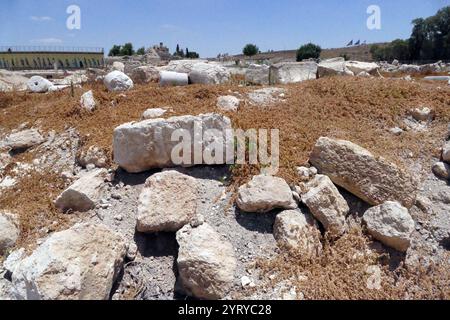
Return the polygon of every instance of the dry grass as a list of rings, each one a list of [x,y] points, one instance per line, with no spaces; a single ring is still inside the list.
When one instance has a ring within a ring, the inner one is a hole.
[[[407,160],[422,163],[428,172],[429,158],[438,155],[450,118],[450,90],[446,88],[439,90],[436,84],[424,82],[414,83],[392,79],[370,79],[335,77],[285,86],[288,91],[285,101],[266,107],[255,107],[244,101],[238,113],[228,113],[235,128],[248,129],[253,128],[280,129],[281,166],[279,175],[291,183],[297,182],[295,167],[306,163],[314,144],[320,136],[329,136],[351,140],[401,165],[409,166]],[[46,132],[53,130],[60,133],[70,127],[76,127],[81,136],[83,149],[95,145],[104,149],[112,157],[112,134],[115,127],[129,121],[138,121],[145,109],[155,107],[169,108],[168,116],[217,112],[216,103],[218,96],[239,93],[242,97],[255,88],[232,85],[174,87],[162,88],[155,85],[139,86],[124,94],[108,93],[101,84],[90,84],[81,89],[77,89],[73,98],[68,91],[43,95],[18,92],[10,93],[0,93],[0,122],[6,133],[24,123],[37,127]],[[45,175],[40,179],[26,178],[11,192],[7,192],[0,196],[0,207],[14,209],[24,216],[24,238],[46,222],[40,219],[40,212],[59,219],[51,203],[61,189],[61,182],[54,175]],[[436,118],[429,131],[422,133],[409,132],[397,137],[389,133],[388,129],[395,126],[401,126],[402,120],[411,109],[422,105],[431,106],[436,112]],[[241,185],[260,172],[260,167],[245,165],[232,167],[231,188]],[[80,95],[88,89],[92,89],[99,105],[97,110],[91,113],[79,109]],[[17,161],[29,162],[34,158],[31,151],[18,156]],[[405,156],[412,152],[411,160]]]
[[[432,156],[436,156],[441,143],[438,137],[444,137],[450,117],[450,90],[446,88],[439,90],[435,83],[413,83],[392,79],[368,79],[338,77],[305,82],[300,84],[285,86],[289,91],[286,101],[277,103],[272,106],[263,108],[253,107],[245,103],[237,113],[226,114],[232,118],[234,128],[279,128],[281,132],[281,168],[280,175],[290,182],[295,182],[294,167],[306,163],[315,141],[321,136],[331,136],[350,140],[368,148],[373,152],[398,163],[404,163],[405,153],[413,153],[413,160],[419,160],[424,163]],[[154,85],[140,86],[125,94],[107,93],[102,85],[90,85],[100,105],[94,113],[83,112],[79,107],[79,99],[84,90],[77,90],[74,99],[66,92],[55,93],[50,95],[36,95],[25,93],[0,94],[0,106],[4,106],[0,113],[1,125],[10,131],[25,122],[37,125],[45,131],[55,130],[60,132],[69,127],[76,127],[82,136],[85,148],[95,144],[111,153],[112,133],[115,127],[126,122],[139,120],[144,110],[153,107],[164,107],[172,110],[166,116],[207,113],[217,111],[216,102],[218,96],[238,92],[243,95],[253,89],[234,86],[197,86],[161,88]],[[399,137],[392,136],[387,130],[394,126],[402,126],[402,120],[411,109],[422,105],[431,106],[436,112],[437,116],[430,130],[424,133],[407,133]],[[241,180],[248,178],[249,174],[257,172],[259,168],[239,167],[234,170],[235,178]]]
[[[328,136],[350,140],[405,167],[414,162],[422,164],[427,172],[431,157],[438,156],[450,119],[450,88],[437,89],[438,84],[422,81],[413,83],[394,79],[371,79],[336,77],[284,86],[288,91],[285,101],[266,107],[251,106],[247,101],[242,102],[239,112],[228,114],[235,128],[248,129],[253,128],[280,129],[281,166],[279,175],[291,183],[297,182],[295,167],[306,164],[314,144],[320,136]],[[235,94],[243,96],[256,88],[236,86],[242,79],[235,77],[234,84],[221,86],[197,86],[161,88],[155,85],[139,86],[124,94],[108,93],[101,84],[89,84],[82,89],[77,89],[73,98],[67,91],[43,95],[24,93],[0,93],[0,129],[5,133],[24,123],[37,127],[46,132],[53,130],[60,132],[74,126],[81,134],[83,149],[94,145],[105,149],[111,158],[112,134],[115,127],[129,121],[138,121],[146,108],[160,107],[169,108],[168,116],[219,112],[216,107],[217,96]],[[354,253],[363,251],[368,245],[367,240],[358,230],[339,240],[331,246],[327,241],[324,253],[320,258],[311,258],[297,252],[283,253],[273,261],[260,261],[257,266],[268,274],[276,272],[275,282],[301,275],[305,275],[312,280],[304,282],[297,279],[297,288],[309,299],[389,299],[418,298],[435,299],[450,298],[448,266],[433,266],[426,270],[409,270],[403,267],[393,272],[383,267],[382,290],[367,290],[367,265],[380,263],[380,257],[374,254],[354,258]],[[56,210],[53,201],[66,186],[58,175],[50,173],[34,173],[19,180],[16,187],[0,192],[0,208],[10,210],[20,215],[22,234],[19,247],[32,243],[47,232],[61,230],[74,223],[78,216],[65,216]],[[436,119],[427,131],[422,133],[407,132],[400,136],[394,136],[387,131],[394,126],[402,126],[402,121],[411,109],[424,105],[435,109]],[[233,166],[231,188],[240,185],[259,172],[258,166]],[[92,89],[99,105],[92,114],[79,109],[80,95],[88,89]],[[17,156],[16,161],[29,162],[33,160],[33,151]],[[6,170],[6,174],[11,173],[12,167]]]
[[[437,265],[431,265],[427,267],[409,267],[401,266],[392,271],[387,265],[383,265],[383,256],[369,249],[369,239],[365,237],[360,229],[354,229],[335,242],[325,241],[323,253],[319,256],[309,256],[306,252],[296,251],[284,252],[272,260],[260,260],[255,264],[262,272],[263,279],[268,279],[265,286],[270,289],[276,287],[279,282],[287,281],[297,288],[297,293],[301,292],[306,300],[363,300],[436,299],[450,299],[450,274],[448,270],[449,264]],[[380,266],[379,288],[374,285],[378,276],[368,268],[372,266]]]
[[[44,237],[47,233],[66,229],[75,222],[76,216],[63,214],[56,209],[53,201],[67,186],[60,176],[54,173],[42,173],[34,172],[21,178],[14,187],[2,191],[0,198],[0,208],[19,214],[21,232],[19,241],[16,247],[28,247],[35,244],[35,240]]]

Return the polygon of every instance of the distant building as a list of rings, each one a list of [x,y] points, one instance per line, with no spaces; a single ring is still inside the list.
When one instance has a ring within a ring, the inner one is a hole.
[[[58,69],[74,69],[97,68],[102,68],[104,64],[104,53],[103,48],[74,48],[52,47],[0,47],[0,69],[15,70],[35,70]]]
[[[162,60],[170,60],[172,57],[172,55],[171,55],[168,47],[164,46],[164,45],[162,42],[158,45],[160,46],[156,45],[153,48],[157,53],[161,59]]]
[[[173,58],[169,51],[169,50],[162,42],[158,45],[154,45],[153,47],[147,49],[145,55],[145,62],[150,64],[157,65],[161,63],[163,61],[169,61]]]

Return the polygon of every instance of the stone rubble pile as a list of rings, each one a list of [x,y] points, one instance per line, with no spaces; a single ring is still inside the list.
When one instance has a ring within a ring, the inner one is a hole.
[[[0,92],[16,90],[29,90],[36,93],[44,93],[62,90],[74,85],[79,85],[88,81],[90,73],[94,72],[95,76],[91,79],[102,80],[109,91],[123,91],[130,90],[136,84],[159,83],[163,86],[175,86],[193,84],[204,84],[215,85],[229,83],[234,75],[243,75],[247,84],[252,85],[271,85],[296,83],[331,76],[381,77],[380,72],[399,72],[411,74],[421,74],[450,72],[450,65],[439,61],[435,63],[422,65],[416,65],[400,64],[397,60],[391,63],[383,62],[376,63],[372,62],[348,61],[341,57],[317,61],[289,62],[281,62],[270,65],[260,64],[250,64],[242,68],[238,68],[234,65],[201,59],[173,60],[162,66],[160,63],[154,64],[129,57],[129,59],[108,59],[106,71],[102,70],[90,69],[86,71],[77,71],[63,79],[57,79],[50,81],[40,76],[34,76],[29,79],[16,72],[0,71]],[[405,79],[412,80],[409,74]]]
[[[298,167],[299,186],[289,186],[284,179],[268,175],[258,175],[238,189],[235,206],[245,215],[254,214],[261,218],[267,213],[277,212],[273,227],[273,236],[281,249],[296,250],[315,256],[322,254],[323,231],[337,238],[348,232],[349,205],[341,193],[339,186],[372,205],[363,215],[362,223],[367,229],[368,234],[385,245],[401,252],[406,252],[411,246],[415,223],[407,209],[416,201],[414,180],[405,172],[381,158],[375,157],[368,151],[348,141],[320,137],[310,157],[312,167]],[[147,234],[171,233],[176,235],[178,250],[176,262],[180,289],[186,294],[202,299],[224,299],[237,283],[254,284],[250,277],[237,279],[238,260],[236,256],[237,248],[211,225],[206,223],[201,210],[201,180],[172,169],[166,169],[161,172],[152,174],[146,181],[139,196],[135,222],[137,232]],[[11,273],[11,281],[1,285],[8,287],[3,292],[13,292],[15,299],[110,299],[113,285],[127,259],[136,259],[139,249],[105,226],[83,223],[61,232],[53,233],[28,255],[22,249],[14,251],[3,265]],[[163,136],[180,127],[192,129],[192,121],[197,120],[206,128],[226,129],[231,127],[230,120],[220,115],[211,114],[195,117],[191,116],[151,120],[119,126],[114,135],[115,161],[131,172],[140,172],[154,168],[177,167],[163,158],[168,152],[160,152],[159,147],[169,148]],[[88,212],[102,205],[102,195],[113,178],[104,167],[106,161],[101,150],[94,145],[77,159],[86,167],[93,167],[80,175],[54,202],[62,212]],[[12,213],[1,213],[0,219],[0,251],[12,249],[20,235],[18,220]],[[449,159],[448,148],[443,151],[443,159]]]
[[[441,72],[450,72],[450,64],[439,61],[435,63],[420,65],[400,64],[396,59],[392,63],[384,62],[379,62],[380,68],[383,72],[400,72],[412,74],[432,72],[440,73]]]
[[[179,284],[185,294],[201,299],[226,299],[236,283],[251,287],[253,283],[248,275],[236,280],[239,263],[237,254],[241,248],[234,247],[232,239],[223,235],[219,226],[207,223],[200,209],[205,204],[201,197],[204,186],[202,179],[180,172],[189,167],[224,165],[233,160],[229,154],[216,154],[212,162],[196,158],[194,150],[199,149],[202,154],[211,154],[217,144],[224,146],[229,142],[232,124],[228,117],[216,113],[163,118],[168,109],[155,108],[144,111],[142,121],[126,123],[117,127],[113,134],[113,161],[127,173],[138,174],[156,170],[147,177],[136,200],[136,213],[132,220],[138,235],[157,236],[162,233],[176,236],[175,260]],[[274,214],[273,236],[281,249],[296,250],[318,257],[323,251],[322,240],[329,235],[336,239],[349,232],[351,211],[347,195],[351,195],[365,202],[370,207],[362,213],[361,224],[372,238],[397,251],[405,253],[413,246],[413,234],[417,226],[409,211],[418,201],[418,182],[412,173],[349,141],[320,137],[316,143],[309,159],[310,167],[298,167],[298,185],[290,185],[282,178],[264,174],[257,175],[238,189],[234,205],[240,215],[262,219],[268,214]],[[130,244],[119,234],[103,224],[80,223],[64,231],[50,234],[28,255],[23,248],[12,252],[2,265],[10,274],[11,282],[0,282],[0,299],[4,291],[12,292],[14,298],[31,300],[110,299],[115,284],[127,260],[135,260],[141,250],[134,241]],[[251,65],[245,72],[245,80],[253,85],[288,84],[334,75],[368,77],[379,75],[378,71],[406,70],[435,71],[447,67],[440,63],[421,67],[402,65],[396,62],[391,65],[350,61],[338,58],[317,62],[280,63],[270,66]],[[179,60],[170,62],[166,67],[138,66],[126,74],[127,65],[118,61],[113,62],[111,70],[103,79],[104,86],[113,93],[131,90],[135,83],[146,84],[159,81],[161,85],[224,84],[231,80],[231,72],[223,65],[202,60]],[[108,188],[121,188],[113,185],[113,170],[108,171],[108,157],[100,147],[92,146],[76,155],[76,163],[86,171],[64,173],[72,183],[55,200],[54,205],[64,214],[93,212],[104,204],[104,194]],[[20,218],[13,213],[0,211],[0,254],[5,254],[15,247],[20,237]],[[37,129],[24,129],[10,134],[0,142],[0,148],[19,151],[44,144],[46,140]],[[288,91],[282,88],[271,87],[251,91],[247,96],[252,105],[263,106],[282,100]],[[442,179],[450,180],[450,143],[445,143],[440,161],[433,166],[433,172]],[[230,95],[217,97],[217,109],[226,112],[237,112],[241,103],[239,98]],[[51,91],[55,84],[41,77],[32,77],[27,84],[31,92],[42,93]],[[433,109],[424,107],[412,110],[409,121],[431,123],[435,116]],[[97,104],[92,90],[83,94],[79,103],[82,108],[94,113]],[[181,129],[195,139],[184,144],[192,153],[186,152],[172,136]],[[401,136],[403,129],[393,128],[390,132]],[[174,162],[174,148],[183,161]],[[110,197],[120,202],[122,196],[115,194]],[[197,129],[212,134],[199,136]],[[122,221],[125,217],[116,215],[115,220]]]

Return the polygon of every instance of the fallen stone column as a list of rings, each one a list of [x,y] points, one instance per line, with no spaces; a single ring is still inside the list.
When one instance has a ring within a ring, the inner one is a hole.
[[[163,86],[185,86],[189,84],[188,74],[184,73],[180,73],[168,71],[161,71],[160,74],[160,85]]]

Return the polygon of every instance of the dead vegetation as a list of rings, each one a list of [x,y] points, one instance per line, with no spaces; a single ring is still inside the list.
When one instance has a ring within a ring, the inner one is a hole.
[[[437,156],[442,143],[435,137],[445,137],[450,116],[450,92],[448,88],[438,89],[435,83],[413,83],[392,79],[369,79],[337,77],[305,82],[300,84],[285,86],[288,90],[286,101],[263,107],[252,106],[244,101],[238,113],[229,113],[235,128],[247,129],[251,128],[280,129],[281,166],[280,175],[290,182],[296,181],[294,167],[305,164],[316,140],[321,136],[331,136],[350,140],[367,148],[373,152],[401,164],[405,164],[405,158],[424,164],[433,156]],[[71,127],[77,128],[83,139],[85,148],[95,145],[104,149],[111,155],[112,133],[115,127],[126,122],[139,121],[143,112],[148,108],[161,107],[169,109],[168,116],[217,112],[216,103],[218,96],[233,94],[243,97],[254,88],[233,86],[197,86],[161,88],[155,85],[140,86],[125,94],[108,93],[102,85],[91,84],[95,96],[100,105],[93,114],[79,109],[79,99],[84,90],[77,90],[73,99],[66,91],[48,95],[35,95],[27,93],[12,93],[0,94],[1,122],[6,131],[14,129],[24,122],[34,125],[44,131],[55,130],[59,132]],[[391,135],[389,129],[396,126],[403,126],[402,121],[411,109],[422,105],[432,107],[436,112],[436,119],[429,130],[422,133],[408,132],[399,137]],[[234,178],[240,181],[247,178],[259,168],[237,167],[234,171]]]
[[[291,287],[296,287],[297,293],[301,293],[306,300],[400,300],[408,299],[419,300],[450,299],[450,275],[448,271],[449,264],[431,264],[427,267],[421,266],[409,266],[401,265],[393,270],[386,263],[387,259],[384,255],[369,249],[371,244],[368,238],[364,236],[361,229],[354,229],[335,242],[325,240],[323,253],[319,256],[312,256],[306,252],[296,251],[285,251],[272,260],[258,260],[255,266],[262,271],[262,277],[267,280],[266,285],[267,289],[273,288],[284,281],[288,281]]]
[[[422,165],[424,171],[429,172],[430,158],[438,156],[450,121],[450,88],[439,88],[435,82],[410,82],[394,79],[371,79],[336,77],[284,86],[288,91],[285,99],[270,106],[251,106],[246,100],[246,94],[257,88],[233,86],[198,86],[160,88],[156,85],[140,86],[123,94],[109,93],[100,84],[91,84],[76,90],[74,98],[67,91],[43,95],[18,92],[0,94],[0,125],[5,133],[17,128],[25,122],[45,132],[61,132],[74,126],[81,135],[83,149],[95,145],[105,150],[111,158],[112,135],[114,128],[126,122],[139,121],[145,109],[159,107],[168,109],[166,116],[219,112],[216,106],[217,98],[222,95],[234,95],[244,99],[237,113],[227,113],[235,128],[248,129],[253,128],[280,129],[280,142],[281,166],[279,175],[292,184],[297,182],[295,167],[306,164],[313,146],[319,137],[328,136],[350,140],[405,167],[415,163]],[[268,274],[277,274],[271,285],[283,280],[295,281],[297,288],[308,299],[450,299],[448,266],[431,266],[427,269],[409,269],[403,266],[396,270],[389,270],[387,266],[382,267],[382,290],[367,289],[367,267],[381,262],[383,258],[375,254],[354,257],[368,246],[367,239],[359,231],[351,233],[332,245],[326,242],[324,253],[320,258],[313,258],[294,252],[280,254],[274,261],[258,261],[258,267]],[[60,214],[54,206],[53,201],[67,185],[55,172],[26,174],[13,188],[0,192],[0,208],[14,211],[20,215],[22,236],[19,246],[31,244],[49,232],[61,230],[74,223],[77,217]],[[403,127],[402,122],[411,109],[427,105],[436,111],[436,119],[425,132],[406,132],[400,136],[393,136],[388,130],[396,126]],[[241,185],[260,172],[259,166],[232,166],[231,188]],[[79,108],[80,95],[91,88],[99,105],[91,114]],[[18,156],[15,161],[32,162],[32,150]],[[315,281],[302,281],[300,274]]]
[[[75,220],[76,216],[62,214],[56,208],[53,201],[65,188],[66,184],[60,176],[55,173],[45,173],[33,172],[21,178],[15,186],[1,191],[0,198],[0,205],[2,209],[17,213],[20,219],[20,238],[17,247],[26,247],[30,249],[29,245],[35,244],[37,239],[44,237],[49,233],[66,229],[71,226]]]
[[[334,77],[285,86],[288,91],[286,99],[269,106],[252,106],[245,100],[246,96],[255,87],[223,86],[202,86],[174,87],[162,88],[155,85],[139,86],[124,94],[107,92],[103,85],[94,83],[76,90],[74,98],[67,92],[58,92],[47,95],[37,95],[24,92],[0,93],[0,122],[5,132],[15,129],[25,122],[45,132],[53,130],[60,132],[72,127],[79,131],[83,149],[96,145],[104,150],[112,158],[112,135],[114,128],[126,122],[139,121],[144,111],[149,108],[160,107],[169,109],[167,116],[220,112],[216,106],[217,96],[233,94],[243,99],[239,112],[228,113],[235,128],[248,129],[253,128],[280,129],[280,142],[281,166],[279,175],[291,183],[297,182],[295,167],[306,164],[313,146],[320,136],[329,136],[350,140],[403,166],[408,166],[412,163],[421,163],[425,171],[429,171],[429,160],[438,154],[450,120],[450,92],[448,88],[438,89],[435,83],[420,82],[416,83],[392,79],[367,79],[344,77]],[[0,195],[0,207],[7,208],[13,206],[27,217],[43,209],[53,212],[50,203],[58,193],[54,188],[59,185],[54,175],[46,175],[34,183],[31,178],[21,182],[23,192],[19,196],[23,201],[13,203],[15,196],[8,193]],[[437,117],[427,132],[407,132],[399,136],[393,136],[388,129],[400,125],[411,109],[422,105],[434,108]],[[259,166],[232,166],[231,188],[241,185],[260,172]],[[94,112],[90,113],[79,108],[80,95],[88,89],[92,89],[99,106]],[[21,155],[17,161],[31,161],[32,157],[29,152]],[[36,194],[41,194],[43,199],[34,202]],[[39,184],[46,184],[54,192],[47,192],[47,187]]]

